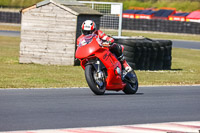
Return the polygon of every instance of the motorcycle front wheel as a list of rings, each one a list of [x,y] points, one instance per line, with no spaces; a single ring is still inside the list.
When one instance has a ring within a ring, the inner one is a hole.
[[[87,65],[85,68],[85,74],[86,80],[88,84],[88,85],[94,94],[98,95],[102,95],[104,94],[106,89],[105,76],[103,76],[103,77],[99,79],[98,76],[97,70],[92,66],[94,65]]]

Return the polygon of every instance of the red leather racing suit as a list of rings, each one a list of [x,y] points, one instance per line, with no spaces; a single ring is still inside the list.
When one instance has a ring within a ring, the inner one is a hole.
[[[100,37],[99,38],[105,41],[107,41],[111,44],[114,43],[114,39],[108,36],[103,32],[100,30],[98,30],[93,33],[96,34]],[[78,45],[80,42],[80,41],[85,35],[82,34],[77,40],[77,47]]]

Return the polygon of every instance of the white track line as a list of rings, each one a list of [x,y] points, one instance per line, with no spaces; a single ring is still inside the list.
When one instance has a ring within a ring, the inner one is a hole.
[[[191,122],[176,122],[164,123],[146,124],[129,125],[113,126],[95,127],[89,127],[77,128],[59,129],[54,129],[50,130],[50,129],[43,130],[39,130],[21,131],[12,131],[0,132],[1,133],[200,133],[200,121],[193,121]]]
[[[67,87],[65,88],[0,88],[0,92],[2,90],[59,90],[60,89],[60,90],[64,89],[64,90],[79,89],[87,89],[90,87]],[[139,88],[156,87],[199,87],[200,89],[200,84],[195,84],[193,85],[140,85]]]

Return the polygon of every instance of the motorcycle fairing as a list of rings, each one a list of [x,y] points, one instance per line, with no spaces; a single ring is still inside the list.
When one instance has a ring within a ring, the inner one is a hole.
[[[97,35],[95,34],[91,34],[93,35],[89,35],[85,37],[81,40],[80,41],[79,47],[77,48],[76,52],[75,57],[79,59],[87,58],[88,57],[94,53],[98,50],[102,48],[99,46],[101,42],[100,41]]]
[[[77,48],[76,52],[75,57],[79,59],[87,58],[89,56],[93,54],[98,50],[101,48],[97,45],[95,45],[91,43],[84,46],[80,47]]]
[[[107,73],[108,75],[106,79],[106,89],[109,90],[114,90],[118,91],[119,90],[123,90],[126,85],[123,81],[122,83],[121,75],[117,75],[115,74],[115,70],[118,66],[122,71],[122,67],[121,64],[117,59],[109,50],[109,48],[105,47],[104,48],[100,47],[100,45],[96,37],[93,37],[89,43],[84,45],[77,48],[76,53],[76,58],[80,59],[82,68],[85,69],[85,65],[87,65],[87,63],[94,63],[93,59],[94,60],[97,58],[103,63],[107,70]]]
[[[117,75],[115,74],[115,70],[118,66],[122,71],[121,67],[122,68],[121,64],[117,59],[108,49],[104,49],[104,51],[96,51],[96,52],[92,57],[88,58],[81,62],[81,65],[84,69],[85,67],[85,65],[90,64],[94,63],[93,64],[94,68],[95,67],[94,60],[96,58],[100,59],[100,60],[104,65],[106,67],[108,76],[107,75],[106,81],[107,85],[106,83],[106,89],[109,90],[121,90],[127,85],[123,82],[122,81],[121,76],[123,75]],[[86,61],[87,60],[89,61]]]
[[[95,56],[99,58],[104,65],[106,67],[108,76],[107,75],[106,82],[107,82],[106,89],[109,90],[122,90],[126,85],[127,84],[123,83],[121,77],[123,75],[117,75],[115,74],[115,70],[118,66],[119,67],[121,71],[122,69],[122,68],[121,64],[113,54],[107,49],[108,50],[102,51],[100,52],[102,53],[97,52],[96,51]]]

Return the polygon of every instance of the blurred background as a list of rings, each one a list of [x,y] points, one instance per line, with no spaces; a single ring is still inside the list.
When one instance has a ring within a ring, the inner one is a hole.
[[[133,6],[138,7],[150,8],[155,7],[155,8],[168,7],[175,8],[180,11],[191,12],[191,11],[200,10],[200,1],[198,0],[81,0],[84,1],[97,1],[114,2],[122,2],[124,6],[124,10],[126,10]],[[0,7],[3,8],[22,8],[30,6],[38,2],[43,1],[41,0],[1,0],[0,3]]]

